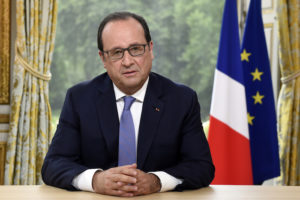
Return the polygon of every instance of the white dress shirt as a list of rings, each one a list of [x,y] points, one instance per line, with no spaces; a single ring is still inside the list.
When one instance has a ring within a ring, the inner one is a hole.
[[[135,99],[130,109],[132,116],[135,129],[135,134],[137,142],[138,140],[138,133],[143,104],[144,100],[149,79],[149,76],[142,88],[132,95]],[[77,189],[86,191],[90,191],[94,192],[92,185],[92,179],[95,172],[103,169],[88,169],[77,176],[73,179],[72,184]],[[161,188],[160,192],[168,191],[174,189],[177,185],[182,183],[182,180],[176,178],[163,171],[159,171],[155,172],[151,172],[160,178],[161,184]],[[116,99],[116,103],[118,112],[119,120],[120,120],[124,105],[123,97],[127,95],[118,89],[114,83],[113,85]]]

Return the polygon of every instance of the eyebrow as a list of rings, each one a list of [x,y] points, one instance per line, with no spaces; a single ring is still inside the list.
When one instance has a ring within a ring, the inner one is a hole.
[[[141,45],[144,43],[133,43],[128,46],[124,48],[126,48],[137,45]],[[116,49],[123,49],[123,47],[117,46],[112,48],[108,50],[105,51],[108,51]],[[146,43],[147,45],[147,42]]]

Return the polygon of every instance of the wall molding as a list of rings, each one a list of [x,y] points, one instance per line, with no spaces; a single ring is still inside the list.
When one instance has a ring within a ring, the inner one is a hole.
[[[4,183],[4,171],[6,155],[6,142],[0,142],[0,185],[3,185]]]
[[[9,123],[9,114],[0,114],[0,123]]]

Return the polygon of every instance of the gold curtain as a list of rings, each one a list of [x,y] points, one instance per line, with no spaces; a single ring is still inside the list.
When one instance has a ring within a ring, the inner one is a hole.
[[[11,29],[10,24],[10,8],[11,8],[9,0],[3,0],[1,1],[0,14],[0,104],[9,104],[9,90],[10,86],[9,81],[10,83],[10,69],[9,71],[10,65],[10,33]],[[6,115],[0,114],[0,123],[6,123],[8,118]]]
[[[5,170],[5,184],[42,184],[41,173],[40,174],[43,159],[48,149],[48,145],[51,138],[51,111],[49,103],[48,90],[48,82],[51,78],[50,69],[50,65],[52,58],[56,28],[57,6],[56,0],[16,0],[16,11],[17,33],[15,48],[15,56],[13,70],[13,84],[11,108],[9,133],[8,137]]]
[[[300,185],[300,37],[300,0],[280,0],[278,3],[278,18],[279,26],[280,48],[280,65],[282,80],[282,85],[279,97],[278,108],[278,117],[279,131],[278,133],[280,148],[281,176],[276,180],[278,184],[285,185]]]

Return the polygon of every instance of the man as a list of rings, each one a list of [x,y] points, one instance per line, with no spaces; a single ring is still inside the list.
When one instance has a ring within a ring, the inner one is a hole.
[[[91,80],[77,85],[68,90],[56,133],[49,148],[42,170],[43,181],[47,184],[71,190],[77,189],[118,196],[133,196],[171,190],[195,189],[209,185],[214,177],[214,169],[207,141],[203,132],[200,116],[200,110],[196,92],[182,85],[177,84],[151,71],[153,57],[153,44],[147,24],[143,18],[133,13],[122,12],[108,15],[100,24],[98,32],[98,42],[99,54],[107,72]],[[127,103],[129,98],[132,103]]]

